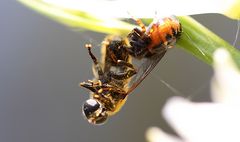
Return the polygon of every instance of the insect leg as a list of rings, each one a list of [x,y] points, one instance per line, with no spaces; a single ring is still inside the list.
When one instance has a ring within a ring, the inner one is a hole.
[[[111,72],[113,71],[109,72],[109,75],[113,78],[118,80],[122,80],[127,79],[131,77],[137,73],[136,70],[129,70],[123,73]]]
[[[144,57],[148,50],[146,47],[148,46],[142,46],[145,44],[142,45],[137,42],[138,41],[134,42],[130,41],[132,42],[130,42],[131,46],[127,48],[128,53],[132,56],[136,58],[142,59],[140,58]]]
[[[150,37],[143,33],[139,29],[135,28],[134,28],[131,33],[128,34],[128,38],[130,46],[126,48],[128,50],[129,54],[133,56],[134,57],[141,58],[145,56],[143,55],[147,53],[146,51],[148,50],[147,46],[151,43],[151,41]]]
[[[90,90],[93,92],[96,92],[96,88],[94,87],[92,82],[81,82],[80,85],[81,86]]]
[[[130,68],[135,70],[133,64],[127,62],[123,60],[117,60],[117,65],[120,66],[126,66]]]
[[[123,60],[117,60],[117,65],[120,66],[125,66],[130,68],[132,69],[125,71],[127,72],[121,73],[113,72],[109,72],[109,74],[112,78],[120,80],[127,79],[131,77],[137,73],[133,65],[133,64],[130,63]]]
[[[86,44],[85,46],[88,50],[88,52],[92,60],[93,60],[94,66],[97,72],[98,72],[99,78],[102,78],[104,75],[103,71],[99,63],[98,62],[97,58],[95,56],[91,51],[92,45],[90,44]]]
[[[102,88],[103,85],[101,81],[102,80],[98,80],[94,82],[95,81],[89,80],[87,81],[89,82],[84,82],[80,83],[80,87],[81,86],[90,90],[95,93],[100,93],[104,90]]]
[[[141,20],[141,19],[136,18],[132,17],[132,18],[141,28],[141,32],[144,33],[146,32],[146,28],[142,21]]]

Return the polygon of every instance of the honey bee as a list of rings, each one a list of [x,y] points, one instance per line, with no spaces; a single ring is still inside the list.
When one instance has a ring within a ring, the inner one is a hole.
[[[159,19],[154,21],[146,28],[140,19],[134,19],[141,28],[142,29],[135,28],[130,32],[126,38],[124,38],[117,36],[108,36],[104,41],[102,47],[102,59],[100,63],[98,61],[91,51],[91,45],[87,44],[86,46],[92,59],[94,64],[95,80],[90,80],[87,82],[83,82],[79,85],[88,89],[92,92],[90,95],[90,99],[86,101],[83,105],[83,113],[87,119],[89,123],[96,124],[102,124],[106,121],[108,117],[114,114],[119,111],[124,104],[128,96],[144,79],[153,69],[166,53],[168,48],[172,47],[180,36],[182,31],[180,23],[177,18],[173,17],[165,17],[167,18]],[[135,61],[141,63],[133,63],[133,59]]]
[[[92,92],[90,95],[90,99],[86,101],[83,105],[83,113],[89,122],[93,124],[101,124],[105,122],[108,117],[118,112],[125,102],[127,98],[127,86],[131,76],[136,75],[136,71],[131,63],[131,58],[127,52],[126,45],[126,41],[122,38],[118,36],[108,36],[104,41],[102,47],[102,61],[99,63],[98,61],[91,51],[91,45],[87,44],[86,46],[92,59],[94,64],[93,72],[95,72],[95,80],[90,80],[87,82],[83,82],[79,85],[88,89]]]

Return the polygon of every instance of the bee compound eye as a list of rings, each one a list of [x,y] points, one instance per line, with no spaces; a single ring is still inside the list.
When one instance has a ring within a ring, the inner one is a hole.
[[[100,104],[95,100],[94,99],[90,99],[86,101],[83,105],[83,111],[84,115],[88,118],[93,114],[97,112],[100,108]]]
[[[90,99],[86,101],[83,105],[83,113],[87,119],[89,123],[94,124],[102,124],[107,120],[108,116],[105,110],[98,101],[97,101],[93,99]]]

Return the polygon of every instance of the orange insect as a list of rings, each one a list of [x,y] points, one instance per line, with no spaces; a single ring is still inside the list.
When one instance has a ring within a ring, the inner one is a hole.
[[[182,29],[181,25],[179,21],[175,16],[170,16],[172,17],[166,17],[162,19],[156,19],[147,27],[145,27],[145,26],[140,19],[134,19],[136,22],[141,28],[142,29],[135,28],[129,33],[127,37],[130,45],[127,49],[129,54],[134,58],[138,60],[141,60],[141,64],[137,67],[135,67],[136,69],[137,74],[132,78],[131,83],[132,84],[129,90],[129,92],[130,92],[135,89],[138,85],[153,69],[166,53],[168,48],[172,48],[173,46],[181,35],[182,31]]]
[[[141,30],[137,28],[134,28],[130,34],[128,34],[128,39],[131,46],[128,50],[130,54],[131,55],[136,58],[141,58],[153,56],[153,55],[161,53],[165,50],[173,46],[176,42],[176,41],[180,36],[182,32],[182,30],[181,25],[179,21],[175,16],[170,16],[172,17],[167,17],[162,19],[158,19],[154,21],[146,28],[145,26],[140,19],[135,19],[135,20],[141,28]]]

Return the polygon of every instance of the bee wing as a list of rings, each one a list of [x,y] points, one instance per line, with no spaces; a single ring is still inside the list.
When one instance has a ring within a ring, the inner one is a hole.
[[[143,60],[136,70],[137,70],[137,74],[134,76],[133,77],[131,80],[127,94],[128,94],[134,90],[145,78],[154,68],[162,58],[165,54],[167,50],[167,48],[164,48],[161,52],[155,55],[148,58],[140,59]]]

